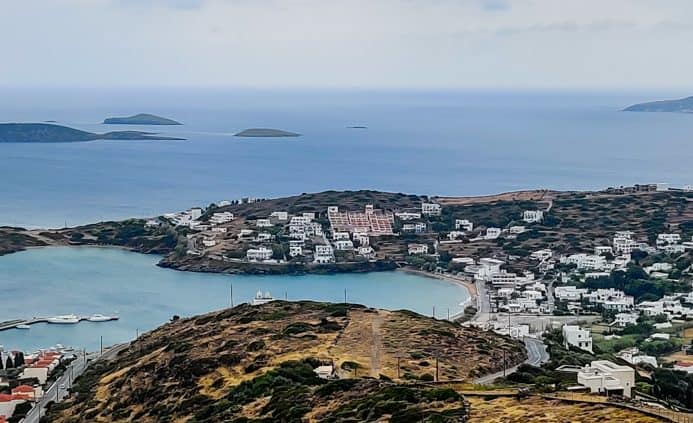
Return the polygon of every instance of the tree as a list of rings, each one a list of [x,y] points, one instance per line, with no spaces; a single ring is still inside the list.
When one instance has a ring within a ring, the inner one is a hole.
[[[24,360],[24,356],[22,352],[17,352],[14,357],[14,367],[17,368],[24,366],[25,362]]]
[[[5,366],[5,370],[6,369],[14,368],[14,364],[10,356],[8,356],[6,360]]]

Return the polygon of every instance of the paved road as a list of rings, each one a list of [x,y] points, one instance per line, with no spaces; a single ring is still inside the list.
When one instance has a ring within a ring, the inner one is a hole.
[[[528,356],[527,360],[525,360],[524,364],[529,364],[537,367],[549,360],[549,355],[546,349],[546,345],[540,340],[534,338],[526,337],[525,336],[524,341]],[[515,372],[520,365],[511,368],[477,378],[474,382],[477,384],[489,384],[498,378],[503,377]]]
[[[41,416],[45,415],[48,403],[53,402],[60,402],[69,396],[69,390],[72,386],[75,379],[83,373],[92,360],[109,360],[115,357],[121,351],[127,347],[129,343],[116,345],[104,351],[102,356],[98,353],[82,354],[78,354],[78,357],[70,363],[65,372],[45,391],[44,395],[30,411],[20,423],[38,423]]]

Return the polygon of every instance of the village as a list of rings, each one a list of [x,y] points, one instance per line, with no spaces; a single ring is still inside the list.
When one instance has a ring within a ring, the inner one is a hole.
[[[595,392],[614,391],[630,397],[634,367],[645,365],[653,367],[665,366],[693,374],[693,358],[687,358],[693,335],[687,320],[693,318],[692,265],[693,227],[668,225],[667,231],[619,230],[619,225],[597,237],[566,235],[575,248],[566,248],[566,243],[556,242],[557,249],[537,235],[555,221],[557,199],[543,198],[538,201],[517,203],[536,207],[513,210],[502,225],[484,220],[475,213],[461,214],[460,207],[445,199],[423,198],[418,205],[405,208],[377,208],[372,204],[364,204],[361,210],[333,204],[321,209],[292,213],[282,209],[238,215],[230,211],[236,207],[265,201],[247,198],[222,202],[207,209],[195,208],[148,221],[147,226],[172,225],[186,229],[185,255],[215,261],[280,267],[292,263],[303,264],[307,270],[338,263],[389,262],[403,269],[449,280],[467,287],[472,297],[452,318],[519,339],[533,338],[541,340],[549,331],[559,331],[563,348],[580,350],[595,357],[587,367],[563,366],[562,371],[576,373],[578,384]],[[639,186],[606,190],[595,197],[622,199],[673,192],[683,195],[685,211],[690,212],[690,187],[680,190],[654,185]],[[621,360],[622,365],[597,358],[605,352]],[[534,244],[545,248],[527,249]]]

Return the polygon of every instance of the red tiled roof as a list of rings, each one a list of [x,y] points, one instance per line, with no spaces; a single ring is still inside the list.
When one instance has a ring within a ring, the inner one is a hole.
[[[7,394],[0,394],[0,402],[9,402],[13,400],[15,398],[11,395]]]
[[[676,365],[683,367],[689,367],[693,366],[693,362],[677,362]]]
[[[28,385],[20,385],[11,390],[13,394],[16,392],[34,392],[34,388]]]

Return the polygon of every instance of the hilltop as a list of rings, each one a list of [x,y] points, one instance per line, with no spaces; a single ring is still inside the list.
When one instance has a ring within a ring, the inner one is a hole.
[[[82,142],[98,140],[183,140],[180,138],[161,136],[154,133],[135,131],[115,131],[102,134],[98,134],[58,125],[42,123],[5,123],[0,125],[0,143],[51,143],[74,142]]]
[[[641,112],[674,112],[693,113],[693,96],[684,98],[672,100],[665,100],[641,103],[630,106],[624,109],[624,111]]]
[[[178,319],[142,336],[110,363],[93,366],[78,382],[73,399],[53,411],[52,422],[95,422],[121,420],[145,422],[174,421],[202,422],[235,421],[374,421],[380,418],[407,421],[436,417],[441,422],[465,421],[468,414],[467,405],[459,394],[448,388],[436,388],[422,383],[435,379],[437,359],[439,380],[467,380],[502,368],[504,355],[511,364],[526,359],[521,343],[496,334],[426,317],[407,311],[384,311],[351,304],[276,301],[260,306],[244,305],[187,319]],[[320,365],[334,365],[336,380],[318,378],[313,370]]]
[[[114,124],[151,125],[181,125],[181,123],[174,120],[150,114],[142,113],[126,117],[116,117],[106,118],[103,122],[103,124]]]

